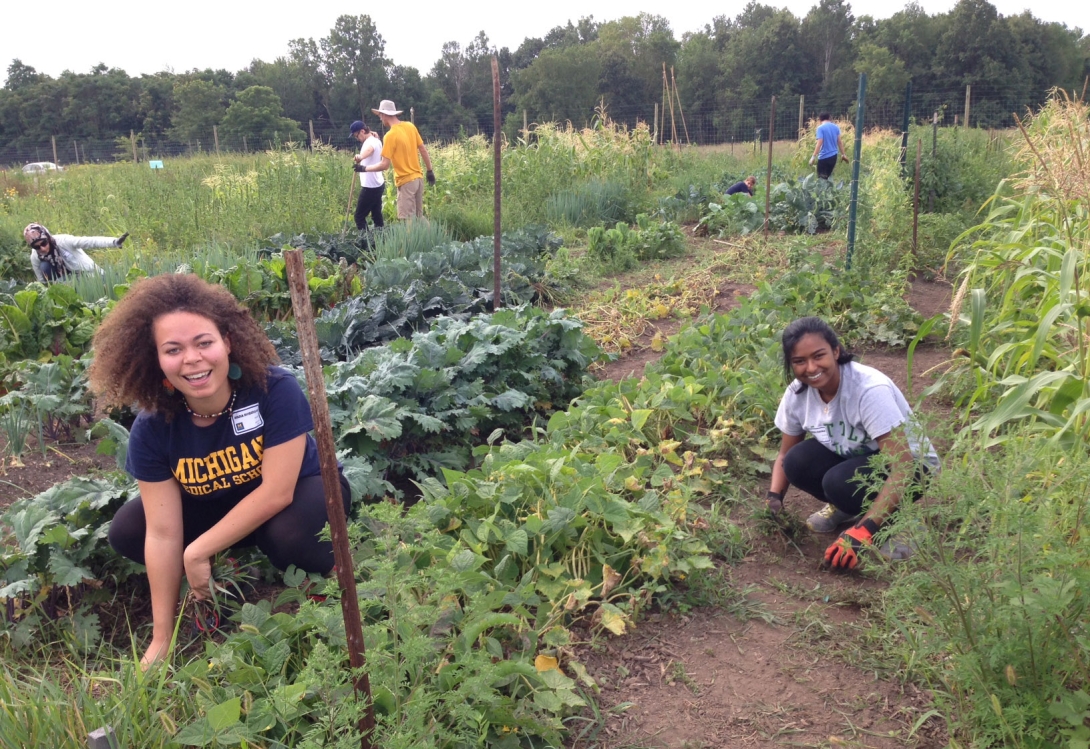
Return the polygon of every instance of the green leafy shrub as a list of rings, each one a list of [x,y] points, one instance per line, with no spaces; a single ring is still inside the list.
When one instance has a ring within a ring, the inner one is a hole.
[[[338,443],[374,464],[376,477],[394,482],[401,490],[407,477],[422,480],[444,468],[463,470],[470,464],[470,451],[499,428],[515,438],[536,415],[544,418],[582,392],[585,370],[600,355],[596,345],[583,333],[581,323],[560,311],[549,314],[530,306],[479,316],[467,321],[440,317],[428,332],[368,350],[350,362],[335,364],[326,369],[330,413]]]
[[[636,218],[636,227],[632,230],[626,223],[618,223],[612,228],[597,226],[588,230],[588,256],[610,269],[619,271],[633,267],[637,261],[655,260],[684,255],[686,247],[683,234],[677,224],[669,221],[655,222],[649,215],[640,213]]]
[[[694,231],[695,235],[722,237],[749,234],[764,228],[764,212],[752,196],[737,193],[725,197],[721,203],[709,202]]]
[[[32,282],[24,289],[0,294],[0,363],[26,359],[39,359],[62,354],[78,357],[86,350],[96,327],[105,311],[105,301],[88,305],[82,302],[72,287],[62,283],[46,286]]]
[[[490,309],[493,299],[493,241],[491,237],[481,237],[466,243],[452,242],[411,257],[375,261],[365,272],[363,292],[320,313],[315,320],[323,361],[345,360],[366,348],[425,329],[430,320],[442,315],[463,317]],[[531,226],[501,235],[502,277],[501,289],[504,305],[517,305],[555,296],[563,287],[547,270],[547,259],[560,245],[559,237],[542,227]],[[286,322],[268,326],[284,362],[300,363],[294,324]]]
[[[37,496],[16,501],[0,515],[3,526],[11,529],[11,534],[0,555],[0,600],[9,603],[9,612],[19,610],[16,620],[0,626],[17,646],[33,644],[36,630],[53,620],[61,603],[67,608],[73,603],[89,604],[110,595],[108,591],[100,591],[101,583],[108,579],[118,582],[131,573],[133,566],[116,555],[106,541],[108,522],[121,505],[136,494],[136,483],[127,477],[118,480],[77,478],[58,484]],[[79,616],[68,616],[58,621],[58,626],[71,628],[78,642],[89,648],[99,642],[100,630],[97,614],[84,608]]]
[[[46,440],[71,442],[83,437],[79,430],[82,422],[91,423],[94,405],[86,381],[87,360],[61,355],[48,362],[24,361],[18,363],[13,377],[20,385],[0,398],[0,408],[26,414],[37,422],[39,441],[44,454]]]
[[[1090,478],[1090,463],[1085,450],[1068,450],[1024,433],[991,450],[980,450],[977,440],[968,440],[944,459],[944,470],[927,490],[931,500],[902,510],[898,524],[889,531],[912,541],[918,551],[900,570],[882,601],[883,645],[905,668],[908,676],[930,686],[937,706],[959,744],[1027,746],[1072,746],[1083,730],[1087,704],[1079,695],[1090,678],[1090,637],[1087,632],[1090,538],[1085,532],[1086,486]]]
[[[820,231],[835,229],[846,217],[846,190],[829,180],[821,179],[814,174],[807,174],[797,180],[790,180],[776,184],[771,190],[770,224],[779,232],[814,234]]]

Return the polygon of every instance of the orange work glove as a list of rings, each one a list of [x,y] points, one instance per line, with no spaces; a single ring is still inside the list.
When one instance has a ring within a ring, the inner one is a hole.
[[[828,547],[824,555],[825,562],[834,568],[843,569],[854,569],[858,564],[858,553],[865,546],[870,546],[873,542],[872,538],[878,529],[878,524],[869,519],[864,519],[860,523],[841,534],[837,541]]]

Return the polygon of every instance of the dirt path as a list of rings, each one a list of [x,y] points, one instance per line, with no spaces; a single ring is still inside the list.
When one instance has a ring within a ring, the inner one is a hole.
[[[735,598],[727,605],[694,609],[684,614],[655,613],[640,622],[634,634],[606,641],[579,653],[602,688],[600,700],[605,722],[595,742],[575,746],[680,748],[809,746],[816,747],[939,747],[947,745],[943,724],[927,720],[913,733],[913,727],[930,708],[929,695],[881,675],[861,638],[872,594],[884,588],[879,575],[833,574],[817,565],[832,537],[803,533],[795,539],[759,532],[750,508],[735,508],[731,518],[743,528],[749,550],[741,562],[719,564],[719,571]],[[938,345],[917,348],[909,392],[905,350],[876,349],[860,352],[860,360],[887,373],[915,403],[933,377],[922,374],[945,361],[950,353]],[[943,284],[921,281],[914,284],[908,302],[926,318],[948,308],[951,289]],[[788,492],[787,509],[800,521],[819,506],[813,498],[795,491]],[[923,411],[944,408],[924,401]]]

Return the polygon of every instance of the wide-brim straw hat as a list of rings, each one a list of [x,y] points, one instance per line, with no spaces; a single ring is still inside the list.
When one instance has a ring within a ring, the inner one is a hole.
[[[401,114],[403,110],[396,109],[394,102],[390,100],[382,100],[378,109],[372,109],[372,112],[376,114],[383,114],[389,116],[395,116]]]

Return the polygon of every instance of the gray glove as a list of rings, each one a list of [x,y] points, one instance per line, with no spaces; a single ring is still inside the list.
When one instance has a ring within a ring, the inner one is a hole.
[[[115,240],[116,246],[121,247],[124,241],[128,238],[129,234],[128,232],[125,232]]]

